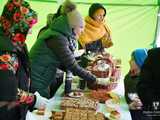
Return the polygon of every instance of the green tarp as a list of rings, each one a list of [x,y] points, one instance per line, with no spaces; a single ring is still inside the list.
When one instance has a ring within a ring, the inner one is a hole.
[[[132,51],[133,50],[137,48],[151,48],[153,42],[155,38],[157,19],[157,15],[159,7],[158,0],[73,0],[73,2],[76,2],[79,10],[82,14],[84,16],[88,15],[88,9],[91,3],[96,2],[103,3],[107,11],[106,22],[110,27],[112,31],[112,36],[114,44],[114,46],[113,47],[108,49],[108,51],[112,53],[113,55],[114,56],[122,59],[122,69],[123,73],[124,73],[128,72],[129,66],[128,62]],[[46,15],[49,13],[54,13],[58,7],[58,5],[55,0],[28,0],[31,4],[31,5],[38,13],[38,18],[39,20],[37,25],[33,27],[32,34],[33,35],[28,35],[27,42],[29,49],[30,49],[36,39],[37,34],[39,29],[45,25],[46,21]],[[0,12],[1,12],[4,4],[6,0],[0,0]]]
[[[98,2],[103,4],[114,5],[158,5],[158,0],[71,0],[77,3],[83,3],[85,4],[90,3],[88,4]],[[64,1],[62,0],[29,0],[31,1],[46,2],[51,2]]]

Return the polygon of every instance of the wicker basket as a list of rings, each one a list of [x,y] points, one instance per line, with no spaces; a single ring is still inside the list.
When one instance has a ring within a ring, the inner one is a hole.
[[[113,62],[111,58],[104,56],[103,58],[99,58],[97,59],[91,64],[90,69],[91,73],[95,75],[96,77],[101,78],[109,78],[110,80],[110,82],[106,85],[105,86],[103,85],[98,84],[94,87],[97,89],[102,89],[104,90],[105,88],[105,91],[110,91],[116,88],[118,84],[118,78],[119,80],[120,73],[119,69],[117,69],[115,64]],[[103,71],[98,71],[100,70],[93,68],[96,66],[98,65],[96,64],[100,61],[103,61],[110,66],[109,67],[107,70]]]
[[[107,85],[106,86],[102,85],[97,85],[97,89],[106,89],[104,90],[108,92],[116,88],[118,84],[117,82],[113,82],[115,83],[110,83]]]
[[[112,70],[114,66],[110,59],[106,58],[100,58],[96,60],[92,63],[91,68],[91,73],[95,75],[96,77],[101,78],[107,78],[111,76],[112,72]],[[109,69],[108,67],[105,71],[101,71],[97,69],[96,68],[96,67],[99,61],[103,61],[104,63],[109,65]]]

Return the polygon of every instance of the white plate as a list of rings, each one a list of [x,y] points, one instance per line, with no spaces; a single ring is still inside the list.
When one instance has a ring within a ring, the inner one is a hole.
[[[84,55],[85,50],[83,49],[79,49],[81,50],[75,50],[74,52],[74,56],[76,57],[80,57],[83,53]]]
[[[48,110],[44,110],[43,112],[43,116],[42,114],[38,114],[39,110],[37,110],[37,109],[32,112],[32,113],[39,116],[47,117],[47,118],[51,117],[52,113],[52,112]]]
[[[110,99],[108,100],[105,101],[106,108],[107,106],[108,111],[118,110],[119,112],[120,107],[118,103],[117,103],[112,99]]]
[[[36,109],[36,110],[33,111],[32,113],[33,113],[40,116],[44,116],[45,112],[45,110],[40,111]],[[41,114],[40,115],[40,113],[41,113]]]
[[[76,91],[77,92],[73,91],[75,92],[71,92],[67,95],[70,97],[78,98],[84,96],[84,94],[82,92]],[[76,94],[78,95],[75,95]]]

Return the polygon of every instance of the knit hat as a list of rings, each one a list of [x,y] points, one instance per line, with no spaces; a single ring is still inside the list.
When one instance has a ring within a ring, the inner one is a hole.
[[[71,28],[75,28],[77,26],[84,26],[84,22],[82,17],[80,13],[76,8],[76,4],[72,2],[69,0],[65,0],[63,4],[61,6],[61,11],[60,9],[61,13],[62,14],[66,14],[67,15],[69,24]]]
[[[83,27],[84,25],[84,21],[79,11],[75,10],[72,11],[68,13],[67,14],[69,24],[71,28],[75,28],[76,26]]]
[[[20,44],[25,42],[26,36],[29,30],[37,21],[37,15],[35,11],[31,9],[29,3],[23,0],[8,0],[8,1],[4,7],[2,14],[0,17],[0,23],[3,30],[6,36],[10,37],[10,40],[11,38],[13,44],[16,45]]]
[[[95,14],[96,10],[101,9],[103,9],[105,13],[106,16],[106,10],[103,6],[102,4],[98,3],[94,3],[90,6],[89,11],[89,15],[92,19],[94,12]]]
[[[53,22],[55,18],[59,17],[61,15],[67,14],[67,13],[72,11],[76,9],[76,7],[75,3],[74,3],[69,0],[65,0],[58,8],[56,13],[55,14],[49,13],[47,16],[47,25],[49,25]]]
[[[147,49],[137,49],[132,52],[132,56],[133,56],[135,61],[137,65],[141,68],[147,56]]]
[[[60,4],[60,11],[56,11],[59,12],[61,13],[59,14],[67,14],[67,13],[72,11],[76,9],[76,4],[72,2],[69,0],[65,0],[61,6]]]

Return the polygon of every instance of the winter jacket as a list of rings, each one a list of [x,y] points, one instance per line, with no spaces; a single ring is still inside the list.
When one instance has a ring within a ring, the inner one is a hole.
[[[153,106],[153,102],[159,102],[160,104],[160,72],[159,74],[160,63],[159,59],[160,53],[160,48],[154,48],[148,51],[148,56],[145,61],[142,67],[140,75],[140,79],[138,83],[137,88],[138,94],[141,100],[145,107],[146,106],[151,106],[149,107]],[[160,109],[160,106],[159,107]]]
[[[127,74],[124,79],[124,83],[125,93],[125,98],[128,104],[130,104],[131,100],[128,96],[129,93],[137,93],[136,87],[139,80],[139,77],[137,76],[132,77],[130,74],[130,72],[128,73]]]
[[[31,86],[33,91],[37,90],[38,91],[39,91],[42,96],[49,97],[48,87],[55,78],[57,68],[59,68],[65,70],[69,70],[75,75],[77,75],[82,78],[92,82],[96,80],[96,78],[91,74],[84,69],[79,66],[76,61],[74,57],[73,53],[70,48],[70,43],[71,39],[73,39],[72,29],[70,27],[68,23],[68,20],[66,15],[62,15],[57,18],[52,23],[47,30],[46,30],[40,35],[39,36],[36,42],[31,49],[30,53],[31,63],[31,76],[32,82]]]

